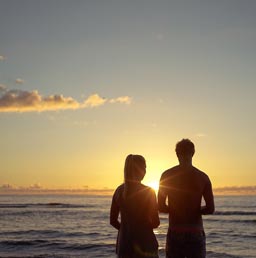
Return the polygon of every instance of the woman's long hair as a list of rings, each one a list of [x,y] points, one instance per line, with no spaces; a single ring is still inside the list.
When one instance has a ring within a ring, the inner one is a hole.
[[[130,190],[131,186],[137,183],[141,183],[139,182],[144,178],[146,170],[145,171],[146,166],[146,162],[143,156],[139,155],[137,155],[129,154],[126,158],[125,162],[124,171],[124,198],[126,198],[127,197],[129,193],[129,188]]]

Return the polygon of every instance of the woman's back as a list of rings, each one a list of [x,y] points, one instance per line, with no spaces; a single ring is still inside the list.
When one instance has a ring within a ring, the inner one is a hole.
[[[146,171],[146,162],[143,156],[130,154],[126,157],[124,169],[124,183],[117,188],[113,196],[110,214],[110,224],[118,230],[116,250],[119,258],[129,257],[130,258],[141,258],[145,257],[158,258],[158,244],[153,231],[159,224],[158,210],[155,193],[151,188],[141,184],[141,182],[145,175]],[[121,213],[121,222],[117,219]]]
[[[157,254],[158,244],[152,229],[159,225],[159,220],[156,199],[154,191],[150,188],[141,184],[130,184],[128,187],[122,184],[117,189],[113,197],[113,202],[119,207],[121,215],[121,223],[117,243],[117,253],[121,258],[123,254],[130,254],[130,257],[158,257]]]
[[[154,191],[149,187],[145,186],[141,184],[132,184],[127,187],[127,191],[125,191],[125,186],[123,183],[118,189],[117,197],[117,201],[120,207],[122,224],[127,223],[139,227],[146,226],[152,228],[156,227],[157,222],[152,221],[157,217],[154,217],[154,212],[157,213],[156,201]]]

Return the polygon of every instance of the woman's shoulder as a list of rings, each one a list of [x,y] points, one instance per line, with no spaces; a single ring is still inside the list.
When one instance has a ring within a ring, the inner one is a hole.
[[[124,183],[120,185],[116,188],[116,189],[113,195],[113,199],[114,199],[118,200],[122,194],[124,190]]]
[[[124,183],[120,185],[116,188],[116,189],[114,194],[119,194],[117,193],[123,192],[124,188]]]
[[[141,184],[141,185],[143,192],[147,193],[148,194],[155,194],[155,193],[154,189],[150,187],[143,184]]]

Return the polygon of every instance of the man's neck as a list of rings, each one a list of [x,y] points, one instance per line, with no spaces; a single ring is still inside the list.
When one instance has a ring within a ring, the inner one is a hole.
[[[179,164],[180,168],[185,169],[185,170],[189,169],[193,167],[192,162],[180,162]]]

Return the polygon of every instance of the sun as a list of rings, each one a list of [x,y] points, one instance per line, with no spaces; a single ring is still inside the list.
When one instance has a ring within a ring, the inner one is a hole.
[[[157,181],[152,181],[147,184],[147,185],[154,189],[156,193],[159,189],[159,182]]]

